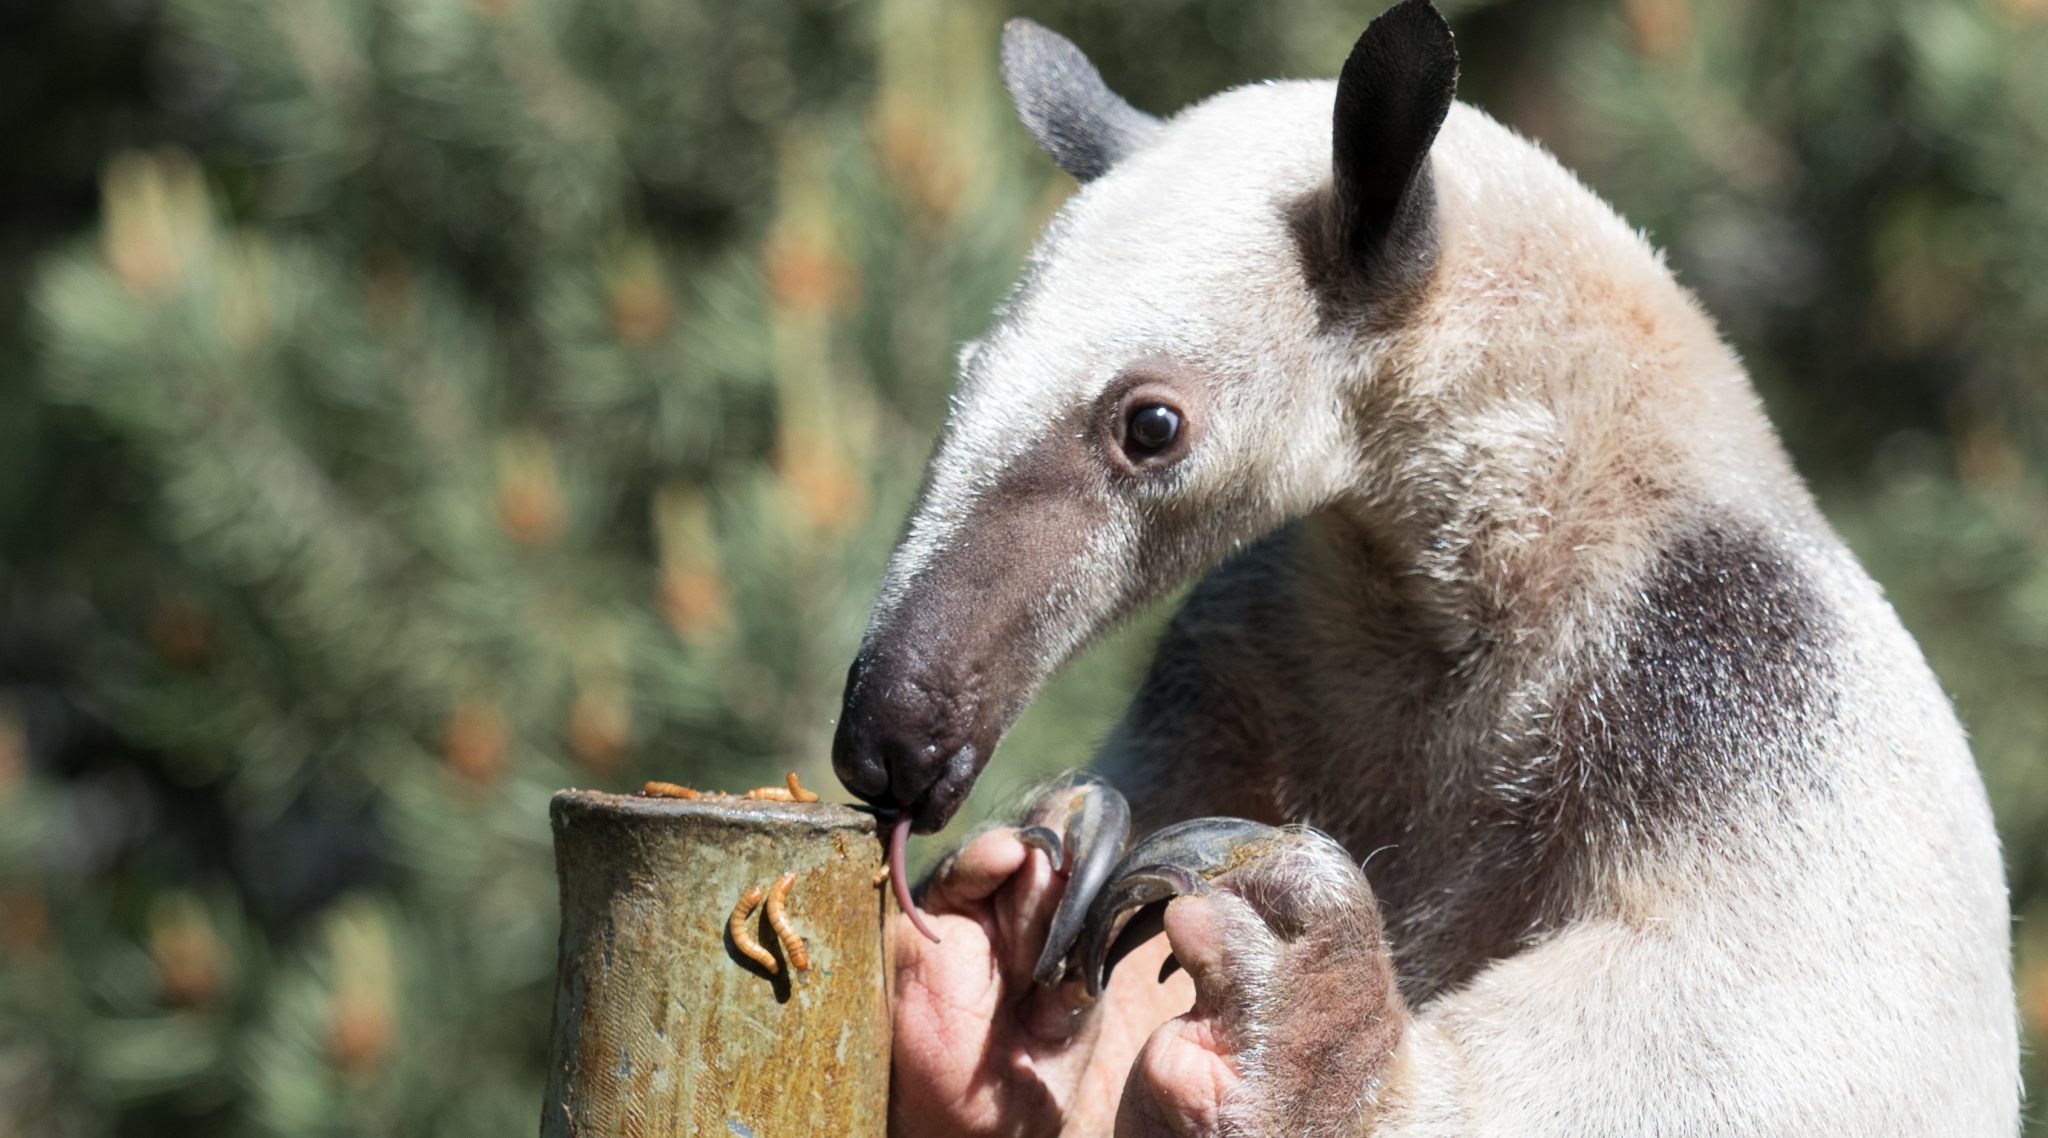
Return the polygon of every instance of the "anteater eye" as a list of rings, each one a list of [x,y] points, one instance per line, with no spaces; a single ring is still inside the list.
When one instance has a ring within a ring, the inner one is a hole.
[[[1156,453],[1171,445],[1177,437],[1182,425],[1181,414],[1171,407],[1156,403],[1135,405],[1127,414],[1125,436],[1127,449],[1138,454]]]

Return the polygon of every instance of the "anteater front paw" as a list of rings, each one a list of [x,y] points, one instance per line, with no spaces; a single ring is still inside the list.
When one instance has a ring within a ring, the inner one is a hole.
[[[1147,1043],[1125,1089],[1117,1130],[1124,1136],[1215,1134],[1318,1136],[1361,1133],[1367,1125],[1383,1078],[1406,1025],[1374,898],[1363,875],[1343,847],[1316,831],[1212,817],[1171,826],[1139,844],[1116,866],[1089,913],[1077,955],[1089,985],[1103,984],[1118,955],[1163,924],[1178,962],[1194,980],[1198,995],[1192,1010],[1159,1029]]]

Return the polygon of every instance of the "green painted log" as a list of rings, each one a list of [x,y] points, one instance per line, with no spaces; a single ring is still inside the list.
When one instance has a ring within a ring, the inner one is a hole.
[[[883,853],[873,816],[843,805],[722,799],[689,801],[564,790],[551,805],[563,921],[542,1138],[666,1138],[684,1135],[748,1138],[821,1135],[881,1138],[886,1128],[889,1044],[883,920],[887,890],[875,884]],[[775,975],[740,954],[728,933],[728,918],[742,893],[797,871],[785,911],[808,948],[809,969],[794,972],[758,908],[744,924],[779,961]]]

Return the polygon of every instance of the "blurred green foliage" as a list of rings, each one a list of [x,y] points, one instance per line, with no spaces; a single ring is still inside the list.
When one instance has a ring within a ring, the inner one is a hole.
[[[946,397],[954,348],[977,331],[1067,185],[1014,125],[993,70],[999,21],[1027,13],[1071,34],[1139,106],[1159,111],[1259,77],[1332,74],[1371,10],[1313,0],[706,2],[702,0],[85,0],[0,14],[0,653],[0,1135],[525,1133],[538,1105],[555,944],[546,796],[564,784],[625,788],[651,777],[738,788],[795,768],[822,787],[839,682]],[[1747,356],[1816,491],[1922,638],[1972,728],[2008,844],[2028,1026],[2048,1031],[2048,940],[2025,921],[2048,903],[2048,423],[2048,13],[2043,0],[1849,0],[1836,4],[1504,0],[1449,5],[1465,57],[1465,96],[1548,144],[1659,241]],[[1145,621],[1078,664],[1026,715],[968,813],[987,813],[1037,772],[1083,761],[1131,686],[1152,627]]]

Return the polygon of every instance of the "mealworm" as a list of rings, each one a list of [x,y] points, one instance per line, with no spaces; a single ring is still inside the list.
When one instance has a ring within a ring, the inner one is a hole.
[[[732,940],[741,953],[758,963],[771,974],[779,972],[779,965],[772,953],[756,940],[746,926],[747,918],[763,900],[764,892],[760,886],[754,886],[747,890],[740,898],[729,918],[728,930]],[[774,910],[774,905],[771,901],[771,914]]]
[[[784,909],[787,896],[797,877],[794,871],[781,875],[767,896],[767,918],[777,937],[792,968],[799,971],[808,970],[808,957],[804,941],[789,922]]]
[[[658,781],[647,781],[641,791],[641,796],[652,797],[686,799],[693,800],[702,797],[700,792],[682,785]]]
[[[747,792],[744,796],[748,799],[799,802],[816,802],[820,800],[817,794],[802,786],[795,771],[789,771],[786,777],[786,787],[769,786],[759,787]]]
[[[871,887],[880,887],[889,880],[890,872],[890,867],[885,864],[874,873],[871,878]]]

